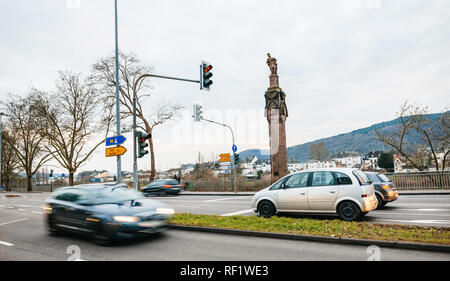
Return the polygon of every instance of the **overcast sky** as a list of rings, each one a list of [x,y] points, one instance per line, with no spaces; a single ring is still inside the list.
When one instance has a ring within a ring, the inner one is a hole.
[[[288,146],[351,131],[395,118],[395,113],[403,101],[417,102],[430,107],[432,112],[440,112],[450,107],[450,1],[446,0],[348,0],[312,1],[218,0],[178,1],[119,0],[119,45],[121,50],[134,53],[157,74],[198,79],[200,61],[205,60],[213,64],[213,83],[211,92],[200,91],[198,84],[164,80],[152,80],[151,98],[144,105],[150,116],[155,103],[162,100],[177,102],[185,107],[184,116],[155,129],[154,138],[158,171],[196,160],[200,151],[206,162],[221,153],[231,151],[231,135],[226,128],[204,122],[194,124],[191,117],[193,102],[202,102],[205,118],[227,122],[234,127],[238,149],[268,148],[268,128],[263,109],[265,104],[264,93],[269,84],[269,69],[266,64],[267,52],[277,58],[281,89],[285,91],[289,116],[286,124]],[[109,54],[114,50],[114,0],[0,0],[0,58],[0,98],[4,99],[8,93],[23,95],[31,87],[52,92],[58,70],[70,70],[88,74],[96,60]],[[115,158],[105,158],[103,146],[81,170],[104,169],[115,172]],[[123,170],[132,171],[132,145],[129,139],[125,145],[129,151],[123,158]],[[139,168],[150,169],[149,156],[138,161]]]

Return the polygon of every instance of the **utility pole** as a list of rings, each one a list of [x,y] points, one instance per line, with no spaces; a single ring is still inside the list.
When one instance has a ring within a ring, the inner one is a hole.
[[[121,132],[119,131],[121,130],[120,125],[120,100],[119,83],[120,85],[119,76],[119,60],[118,37],[118,21],[117,4],[117,0],[115,0],[115,65],[116,71],[115,75],[116,85],[116,135],[119,136]],[[117,156],[117,182],[120,183],[122,178],[121,173],[121,155]]]

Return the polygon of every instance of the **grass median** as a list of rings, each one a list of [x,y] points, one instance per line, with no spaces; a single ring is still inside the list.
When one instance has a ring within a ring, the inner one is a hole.
[[[276,216],[269,218],[269,219],[257,216],[230,216],[202,215],[187,213],[180,213],[174,215],[170,222],[171,224],[193,226],[230,229],[294,234],[333,237],[394,241],[415,242],[450,245],[450,228],[436,227],[383,224],[377,224],[365,222],[348,222],[337,219],[321,219],[299,218]]]

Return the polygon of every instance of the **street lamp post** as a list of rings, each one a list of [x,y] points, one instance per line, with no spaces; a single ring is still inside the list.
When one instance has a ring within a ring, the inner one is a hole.
[[[4,114],[5,113],[0,112],[0,187],[2,184],[2,153],[2,135],[3,123],[2,118]]]
[[[120,135],[120,106],[119,85],[120,81],[119,80],[119,60],[118,37],[118,21],[117,4],[117,0],[115,0],[115,67],[116,71],[115,75],[116,85],[116,135]],[[122,178],[121,173],[121,155],[117,156],[117,182],[120,183]]]

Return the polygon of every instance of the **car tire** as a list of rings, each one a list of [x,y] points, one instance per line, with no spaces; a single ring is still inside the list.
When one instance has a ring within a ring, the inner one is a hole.
[[[53,236],[58,237],[56,236],[61,236],[62,232],[59,228],[55,226],[52,220],[52,219],[49,218],[48,222],[48,226],[47,229],[50,235]]]
[[[380,195],[377,194],[376,196],[378,203],[377,208],[375,208],[379,210],[382,209],[386,204],[385,200],[384,202]]]
[[[361,216],[361,212],[358,206],[354,203],[350,201],[345,201],[341,203],[340,203],[337,209],[337,212],[340,219],[346,221],[354,221],[360,218]]]
[[[260,215],[266,218],[269,218],[275,214],[276,210],[275,206],[269,201],[265,200],[258,204],[258,211]]]

